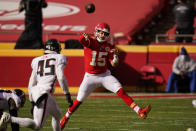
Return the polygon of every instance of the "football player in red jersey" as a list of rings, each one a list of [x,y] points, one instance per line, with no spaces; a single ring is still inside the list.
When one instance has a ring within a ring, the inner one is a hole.
[[[84,46],[85,70],[85,74],[82,82],[80,86],[77,98],[73,103],[73,104],[68,110],[64,117],[62,119],[60,124],[62,130],[65,126],[72,114],[89,95],[96,87],[101,86],[105,87],[108,90],[114,93],[115,93],[129,106],[143,119],[144,119],[148,116],[147,115],[151,109],[150,105],[149,105],[144,108],[143,109],[138,106],[130,96],[128,96],[122,87],[120,83],[115,77],[111,75],[111,73],[108,68],[108,61],[110,62],[113,67],[117,66],[119,62],[118,51],[118,49],[113,45],[108,42],[108,39],[110,35],[110,29],[109,25],[105,23],[100,23],[102,24],[98,24],[95,28],[95,36],[89,36],[89,35],[85,33],[81,35],[79,39],[80,43]]]

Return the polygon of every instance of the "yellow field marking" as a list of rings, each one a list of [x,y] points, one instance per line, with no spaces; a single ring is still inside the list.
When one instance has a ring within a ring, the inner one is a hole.
[[[146,45],[148,46],[142,45],[117,45],[117,48],[124,52],[144,53],[151,52],[165,53],[170,52],[177,53],[181,51],[181,47],[183,46],[187,49],[188,53],[196,53],[196,46],[188,45],[151,45]],[[14,49],[15,43],[0,43],[0,56],[7,56],[16,57],[20,56],[27,57],[31,56],[34,57],[39,56],[43,54],[43,49],[18,49],[16,50]],[[62,52],[61,53],[67,56],[84,56],[84,54],[83,49],[64,49],[65,45],[64,43],[61,43],[62,48]]]

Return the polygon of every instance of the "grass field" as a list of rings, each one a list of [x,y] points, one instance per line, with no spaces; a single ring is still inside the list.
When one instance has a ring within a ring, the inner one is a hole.
[[[135,102],[143,108],[146,104],[151,104],[153,110],[149,114],[148,118],[144,120],[140,119],[135,112],[123,103],[121,99],[112,97],[113,98],[102,97],[104,98],[88,98],[72,116],[69,122],[66,126],[64,130],[69,131],[186,131],[187,128],[194,128],[196,131],[196,109],[192,107],[192,103],[193,98],[134,98]],[[24,117],[28,117],[33,118],[30,114],[30,104],[28,99],[25,107],[20,110],[19,116]],[[63,113],[62,116],[65,112],[65,108],[67,111],[67,103],[64,97],[55,97],[57,102]],[[51,122],[51,118],[50,116],[41,131],[52,131]],[[21,131],[31,131],[31,129],[21,127]],[[10,126],[8,131],[11,131]]]

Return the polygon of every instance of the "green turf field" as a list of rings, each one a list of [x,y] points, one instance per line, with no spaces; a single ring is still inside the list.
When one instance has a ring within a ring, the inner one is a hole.
[[[194,128],[196,131],[196,109],[192,105],[192,98],[134,98],[135,102],[142,107],[148,103],[152,105],[152,110],[149,115],[147,119],[143,120],[139,118],[135,112],[122,102],[122,100],[118,98],[88,98],[72,116],[69,122],[66,126],[64,130],[69,131],[186,131],[187,128]],[[28,100],[24,108],[19,111],[19,116],[24,117],[32,117],[30,114],[30,104]],[[62,110],[63,114],[65,113],[65,108],[67,111],[67,103],[64,97],[55,97],[57,102],[59,106]],[[45,124],[44,127],[41,131],[52,131],[51,124],[51,116]],[[31,129],[21,127],[21,131],[31,131]],[[9,126],[8,131],[11,131]]]

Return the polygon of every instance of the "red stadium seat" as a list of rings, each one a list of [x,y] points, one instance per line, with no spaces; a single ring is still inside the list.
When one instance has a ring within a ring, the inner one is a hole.
[[[144,87],[146,92],[147,91],[148,91],[149,88],[153,88],[154,92],[156,89],[156,84],[155,86],[156,81],[156,77],[157,73],[156,67],[152,65],[150,65],[146,64],[148,65],[143,65],[140,69],[140,76],[138,81],[139,83],[139,88],[142,87]]]

